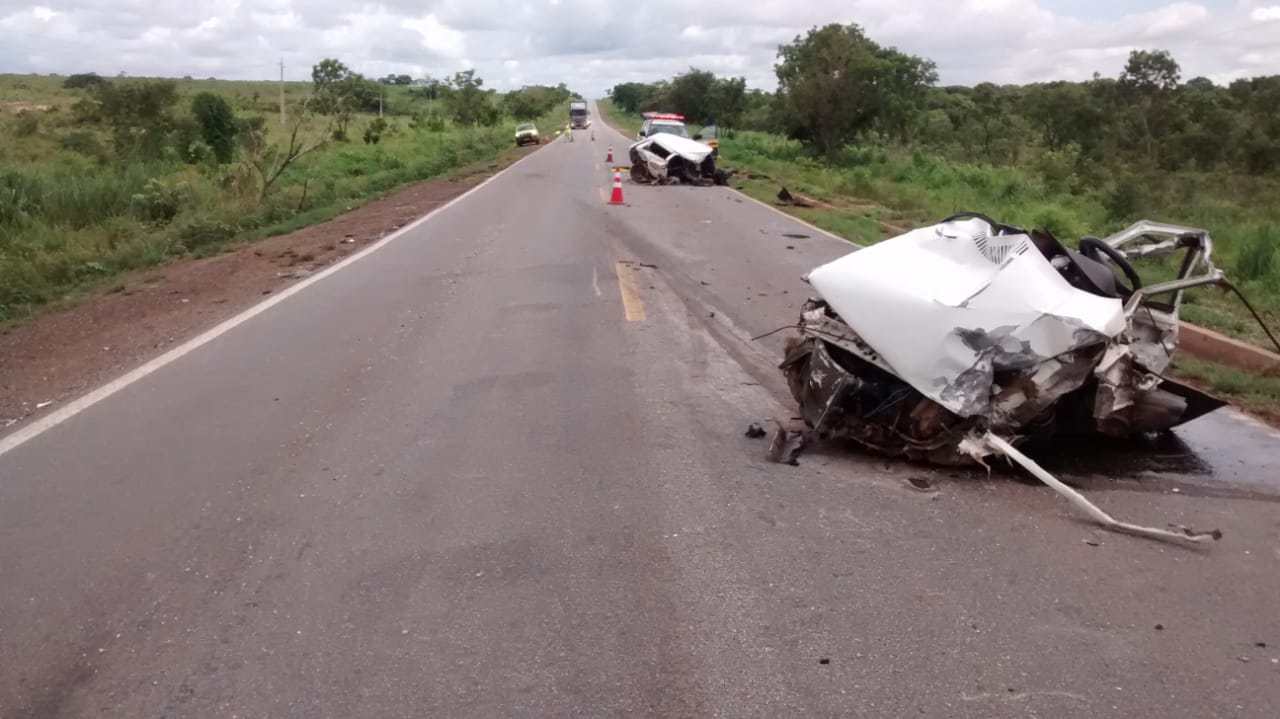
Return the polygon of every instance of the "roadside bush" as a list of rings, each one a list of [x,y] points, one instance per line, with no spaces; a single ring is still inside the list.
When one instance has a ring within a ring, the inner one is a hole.
[[[383,118],[379,117],[373,120],[366,128],[363,135],[363,139],[366,144],[376,144],[380,141],[383,134],[389,128],[387,123]]]
[[[1107,219],[1118,222],[1127,222],[1138,216],[1145,203],[1144,194],[1135,176],[1121,176],[1116,178],[1115,182],[1105,193],[1102,199],[1102,203],[1107,213]]]
[[[107,149],[92,131],[78,130],[69,133],[60,138],[59,143],[64,149],[73,151],[102,163],[107,161],[109,157]]]
[[[190,186],[184,182],[168,184],[159,179],[153,178],[147,182],[142,191],[132,196],[130,206],[133,213],[138,219],[155,224],[166,224],[171,221],[189,201],[191,194]]]
[[[15,169],[0,173],[0,226],[20,226],[29,222],[39,210],[40,185],[30,176]]]
[[[1078,184],[1076,169],[1080,161],[1081,153],[1079,146],[1071,143],[1058,150],[1045,150],[1035,157],[1031,166],[1047,188],[1053,192],[1068,192]]]
[[[35,135],[39,130],[40,123],[39,118],[35,112],[28,111],[19,113],[14,123],[14,135],[21,138]]]
[[[179,229],[177,234],[184,247],[190,250],[223,243],[233,239],[240,229],[237,225],[223,220],[205,217],[194,219],[182,225]]]
[[[199,125],[204,143],[212,149],[214,155],[221,164],[231,162],[235,146],[235,138],[238,128],[234,113],[228,102],[221,96],[208,92],[201,92],[192,99],[192,113]]]
[[[184,158],[188,163],[195,164],[205,164],[212,160],[217,159],[212,147],[202,140],[194,140],[187,145],[184,154]]]
[[[91,72],[89,73],[80,73],[69,75],[63,83],[63,87],[67,89],[73,89],[92,88],[109,82],[97,74]]]
[[[79,116],[99,118],[111,126],[116,153],[122,158],[134,156],[149,158],[163,157],[169,147],[167,143],[169,132],[175,127],[171,111],[178,98],[176,82],[167,80],[122,82],[97,85],[87,107],[76,110]]]
[[[1067,210],[1055,204],[1049,204],[1032,209],[1027,216],[1030,221],[1026,223],[1030,228],[1041,228],[1047,230],[1060,240],[1069,245],[1075,246],[1075,240],[1085,233],[1077,218]]]
[[[424,123],[424,127],[428,132],[437,133],[443,132],[446,127],[444,115],[434,111],[430,111],[426,116]]]

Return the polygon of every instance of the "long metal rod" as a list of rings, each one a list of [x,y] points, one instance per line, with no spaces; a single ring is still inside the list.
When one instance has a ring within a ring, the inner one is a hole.
[[[1217,530],[1209,532],[1177,532],[1127,523],[1115,519],[1089,501],[1082,495],[1053,476],[1007,441],[988,431],[983,438],[988,446],[997,450],[1021,466],[1038,479],[1056,491],[1093,520],[1104,527],[1115,531],[1158,540],[1182,543],[1198,543],[1209,537],[1216,539],[1221,538],[1221,532]]]

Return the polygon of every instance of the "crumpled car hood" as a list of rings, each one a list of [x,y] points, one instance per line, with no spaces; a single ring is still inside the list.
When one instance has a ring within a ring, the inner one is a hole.
[[[701,162],[713,152],[713,148],[707,145],[690,139],[667,133],[658,133],[632,144],[632,148],[644,149],[653,144],[658,144],[670,153],[679,155],[696,164]]]
[[[822,265],[809,274],[810,283],[849,326],[878,353],[886,368],[927,397],[963,418],[990,413],[994,373],[1000,370],[1024,370],[1083,347],[1103,345],[1126,329],[1125,311],[1119,299],[1098,296],[1071,286],[1036,248],[1026,234],[992,235],[990,224],[973,217],[921,228]]]

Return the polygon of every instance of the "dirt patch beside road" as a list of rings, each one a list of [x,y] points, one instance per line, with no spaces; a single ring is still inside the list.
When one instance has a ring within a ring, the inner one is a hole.
[[[228,318],[278,290],[357,251],[419,217],[449,202],[537,147],[514,149],[495,161],[465,168],[447,177],[415,183],[326,222],[242,246],[215,257],[180,261],[128,274],[110,288],[95,292],[71,308],[47,312],[28,322],[0,330],[0,432],[79,395]]]

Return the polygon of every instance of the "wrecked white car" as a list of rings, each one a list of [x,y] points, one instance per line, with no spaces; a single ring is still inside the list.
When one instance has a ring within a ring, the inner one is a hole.
[[[814,269],[806,278],[819,295],[804,305],[798,335],[789,340],[782,368],[812,437],[850,440],[882,454],[947,464],[981,461],[988,455],[1005,455],[1076,501],[1088,504],[1013,447],[1029,439],[1071,434],[1126,436],[1169,429],[1220,407],[1223,402],[1164,376],[1177,345],[1179,308],[1184,289],[1211,284],[1230,286],[1210,260],[1211,238],[1205,230],[1142,221],[1106,239],[1085,237],[1077,250],[1068,249],[1048,232],[1006,226],[981,215],[965,213],[876,244]],[[1144,287],[1128,258],[1186,251],[1175,280]],[[1098,522],[1130,532],[1135,528],[1115,522],[1094,508],[1086,509]],[[1139,527],[1148,537],[1171,534]]]
[[[717,169],[712,147],[697,141],[664,132],[659,132],[638,141],[629,147],[631,180],[638,183],[666,184],[721,185],[727,184],[730,173]]]

